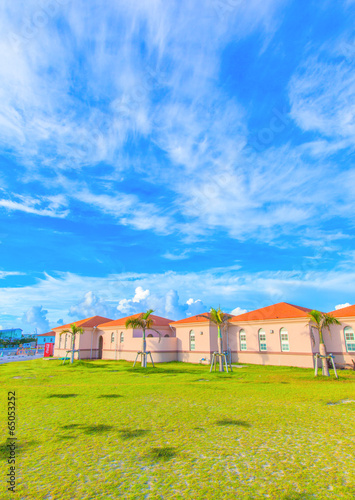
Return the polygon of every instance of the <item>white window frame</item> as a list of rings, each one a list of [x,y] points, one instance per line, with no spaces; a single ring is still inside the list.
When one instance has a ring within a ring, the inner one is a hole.
[[[241,329],[239,333],[240,337],[240,351],[246,351],[247,349],[246,333],[244,329]]]
[[[191,351],[195,351],[196,349],[196,338],[194,330],[191,330],[189,333],[189,350]]]
[[[113,331],[111,334],[111,343],[113,343],[115,339],[115,335]]]
[[[67,335],[69,334],[65,334],[65,340],[64,349],[68,348],[67,347]]]
[[[347,326],[345,327],[344,328],[344,336],[346,347],[346,351],[349,352],[355,352],[355,335],[353,327]]]
[[[59,335],[59,350],[61,348],[62,336],[63,335]]]
[[[259,351],[262,352],[266,352],[267,350],[266,335],[265,330],[261,328],[258,332],[259,347]],[[260,337],[264,336],[263,337],[263,338]]]
[[[283,326],[280,330],[280,338],[281,352],[288,352],[290,351],[289,340],[288,330],[284,327]]]
[[[122,332],[124,331],[120,332],[120,343],[123,343],[124,341],[124,332]]]

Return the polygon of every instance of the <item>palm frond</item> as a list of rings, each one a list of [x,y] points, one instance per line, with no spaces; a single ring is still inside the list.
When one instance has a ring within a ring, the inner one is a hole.
[[[323,319],[323,326],[329,330],[330,330],[330,325],[337,324],[335,325],[340,325],[341,323],[338,319],[328,314],[324,314]]]
[[[143,319],[147,320],[149,317],[154,311],[153,309],[150,309],[148,310],[142,315]]]
[[[307,314],[311,321],[313,321],[317,326],[317,327],[321,325],[322,319],[322,313],[319,311],[317,310],[313,310]]]
[[[139,317],[126,319],[125,326],[127,328],[131,327],[134,328],[143,328],[145,324],[143,318],[142,320],[142,316]]]
[[[150,330],[152,330],[156,332],[157,334],[158,332],[159,338],[159,344],[161,340],[161,333],[157,330],[153,328],[150,328]]]

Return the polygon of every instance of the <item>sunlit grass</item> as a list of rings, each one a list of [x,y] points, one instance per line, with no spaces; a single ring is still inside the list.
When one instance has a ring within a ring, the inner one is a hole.
[[[341,371],[339,380],[320,377],[314,379],[312,370],[283,367],[246,366],[228,374],[210,373],[208,367],[181,363],[170,363],[144,369],[132,369],[132,363],[107,361],[77,362],[71,366],[52,360],[35,360],[27,362],[0,365],[0,373],[4,402],[8,390],[16,390],[18,451],[17,458],[17,498],[56,500],[123,498],[128,499],[247,499],[272,498],[286,500],[321,499],[349,499],[355,497],[355,465],[354,442],[355,403],[342,401],[355,399],[355,372]],[[2,411],[3,439],[0,447],[3,479],[6,475],[6,411]],[[2,481],[0,498],[6,498],[6,483]]]

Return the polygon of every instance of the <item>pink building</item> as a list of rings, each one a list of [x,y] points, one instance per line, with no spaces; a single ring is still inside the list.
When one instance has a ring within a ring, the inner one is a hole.
[[[232,316],[227,329],[223,333],[223,348],[230,354],[232,362],[307,367],[313,367],[313,356],[319,349],[317,336],[314,332],[315,344],[313,345],[308,316],[309,309],[282,302],[237,316]],[[177,321],[152,315],[155,329],[159,331],[161,337],[153,330],[146,330],[147,350],[151,352],[155,362],[179,361],[197,363],[209,363],[213,352],[217,350],[217,327],[206,318],[199,315]],[[84,329],[84,334],[79,336],[76,342],[82,359],[134,360],[142,345],[142,331],[125,327],[127,317],[116,320],[95,316],[74,323]],[[331,325],[331,334],[325,332],[324,337],[328,353],[333,353],[338,366],[352,366],[352,359],[355,359],[355,305],[330,313],[341,321],[342,325]],[[56,335],[54,356],[62,357],[70,348],[70,339],[64,335],[59,335],[62,330],[70,327],[70,324],[54,328]]]

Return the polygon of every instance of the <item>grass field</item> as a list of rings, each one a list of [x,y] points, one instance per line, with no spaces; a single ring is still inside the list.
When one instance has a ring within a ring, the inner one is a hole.
[[[244,366],[229,374],[209,373],[209,367],[182,363],[163,364],[154,369],[132,369],[132,363],[103,361],[83,362],[62,366],[58,360],[35,360],[0,365],[2,396],[2,468],[0,498],[61,500],[100,499],[253,499],[266,498],[288,500],[321,499],[353,499],[355,495],[355,403],[342,400],[355,400],[355,372],[341,371],[339,380],[320,377],[314,379],[312,370],[282,367]],[[17,486],[15,495],[7,493],[6,476],[8,471],[6,439],[8,435],[6,424],[7,392],[16,390],[17,399]]]

